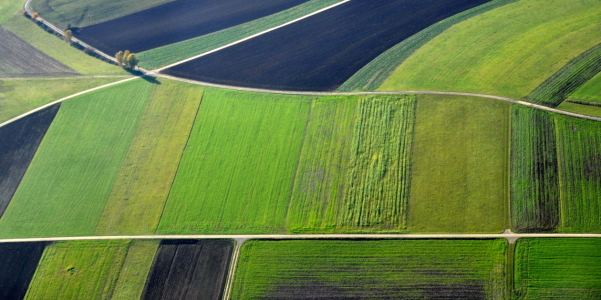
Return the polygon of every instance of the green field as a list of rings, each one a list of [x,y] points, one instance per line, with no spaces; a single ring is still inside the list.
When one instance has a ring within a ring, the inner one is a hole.
[[[413,96],[393,96],[351,97],[327,97],[314,101],[309,121],[293,189],[287,226],[288,230],[293,232],[312,231],[375,231],[390,230],[397,231],[405,229],[409,181],[409,158],[411,150],[415,101]]]
[[[75,27],[83,27],[88,26],[124,16],[165,3],[170,2],[175,0],[130,0],[126,1],[118,0],[35,0],[31,2],[31,8],[34,12],[38,12],[40,16],[62,29],[66,28],[69,23]]]
[[[597,0],[574,1],[570,0],[522,0],[490,11],[469,19],[450,28],[420,48],[402,64],[395,71],[380,87],[379,90],[435,90],[473,92],[507,96],[517,98],[524,97],[574,58],[601,42],[601,2]]]
[[[338,88],[338,91],[372,91],[377,89],[394,71],[401,64],[417,50],[425,44],[449,28],[456,24],[478,15],[499,7],[519,0],[494,0],[455,15],[434,24],[401,42],[380,55],[366,65]]]
[[[478,299],[503,299],[505,295],[505,260],[506,244],[505,240],[413,240],[345,241],[328,240],[316,241],[250,241],[243,246],[234,281],[232,299],[328,299],[374,299],[398,299],[402,298],[423,299],[463,298]]]
[[[546,239],[540,238],[536,239],[530,238],[517,241],[514,282],[514,299],[601,299],[601,255],[601,239],[588,239],[580,238],[576,239],[560,238]]]
[[[418,98],[416,114],[415,134],[411,162],[411,190],[410,194],[408,228],[410,232],[502,232],[505,226],[508,186],[508,149],[509,105],[505,102],[458,96],[424,95]]]
[[[311,105],[311,97],[275,95],[210,89],[206,89],[196,122],[185,150],[157,232],[166,234],[187,233],[251,233],[282,232],[290,198],[290,194]]]
[[[552,115],[544,111],[515,105],[512,110],[511,171],[511,201],[512,228],[517,231],[540,231],[553,230],[559,225],[560,213],[560,201],[557,146],[555,131],[555,123]]]
[[[558,155],[560,180],[562,231],[575,232],[601,232],[601,123],[592,121],[563,116],[556,116]]]
[[[601,106],[596,106],[579,103],[569,102],[572,101],[579,101],[577,100],[569,100],[564,102],[555,108],[562,110],[590,116],[599,117],[601,118]]]
[[[601,103],[601,72],[594,77],[583,85],[577,90],[568,97],[570,99],[588,102]]]
[[[31,164],[0,223],[0,236],[26,237],[80,235],[89,235],[93,234],[132,140],[153,87],[154,86],[140,79],[83,95],[64,102],[41,144]]]
[[[312,0],[305,3],[281,12],[242,24],[212,33],[180,42],[160,47],[139,53],[138,57],[141,61],[141,65],[149,69],[153,69],[165,66],[223,46],[233,42],[283,24],[326,7],[334,4],[343,0]]]
[[[57,242],[46,248],[30,285],[25,299],[134,299],[136,298],[119,298],[126,295],[140,296],[144,287],[145,281],[154,257],[158,243],[153,241],[138,241],[120,240],[118,241],[81,241]]]
[[[99,60],[84,53],[84,52],[72,47],[61,39],[45,31],[30,20],[20,15],[16,15],[6,21],[1,25],[40,51],[82,74],[87,75],[128,75],[128,73],[121,68]]]

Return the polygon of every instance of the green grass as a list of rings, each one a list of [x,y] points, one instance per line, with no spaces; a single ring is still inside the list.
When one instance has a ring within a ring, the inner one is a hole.
[[[568,96],[568,99],[597,103],[601,103],[601,72],[594,77],[583,85],[577,90],[575,92]]]
[[[48,33],[39,27],[30,20],[20,15],[11,18],[1,25],[40,51],[82,74],[87,75],[128,75],[128,73],[121,68],[96,59],[73,47],[54,35]]]
[[[0,221],[0,236],[25,237],[86,235],[93,234],[137,128],[152,89],[153,85],[140,79],[83,95],[64,102],[41,144],[7,210]]]
[[[434,95],[425,95],[418,98],[413,149],[411,161],[411,191],[409,203],[408,228],[410,232],[500,232],[504,230],[508,188],[508,149],[509,105],[504,102],[486,99],[465,97]]]
[[[293,232],[314,231],[374,231],[391,230],[396,231],[405,229],[406,206],[409,183],[409,156],[411,149],[415,103],[414,96],[391,96],[355,97],[329,97],[316,100],[313,105],[293,190],[287,226],[288,230]]]
[[[75,27],[83,27],[88,26],[124,16],[165,3],[170,2],[175,0],[130,0],[126,1],[118,0],[34,0],[31,4],[31,8],[34,12],[38,12],[40,16],[49,21],[58,27],[64,29],[70,24]]]
[[[123,163],[95,234],[105,235],[126,234],[151,234],[156,230],[185,146],[196,116],[202,95],[203,90],[200,86],[166,80],[161,80],[162,84],[156,85],[148,104],[143,114],[137,131]]]
[[[130,241],[124,240],[117,241],[79,241],[57,242],[46,248],[24,299],[110,299],[113,293],[127,254]]]
[[[511,192],[512,228],[517,231],[542,231],[553,230],[559,225],[560,213],[560,204],[557,147],[555,132],[555,123],[552,115],[544,111],[515,105],[512,110],[511,171]]]
[[[504,276],[506,244],[505,240],[405,240],[349,241],[324,240],[320,241],[297,241],[250,241],[243,246],[234,281],[232,299],[283,299],[301,297],[308,299],[326,298],[337,299],[395,299],[408,298],[415,299],[443,297],[449,298],[483,298],[502,299],[505,295],[505,280]]]
[[[601,299],[601,268],[598,268],[601,264],[601,239],[575,238],[571,239],[565,238],[539,238],[519,239],[516,246],[516,262],[514,282],[515,288],[514,299]]]
[[[531,92],[526,98],[530,102],[541,104],[553,107],[557,106],[568,97],[568,95],[577,90],[582,85],[591,79],[597,74],[601,72],[601,43],[586,51],[568,63]]]
[[[146,68],[153,69],[168,65],[176,62],[220,47],[271,28],[275,27],[334,4],[342,0],[312,0],[305,3],[281,12],[216,32],[165,46],[142,52],[137,55],[141,62],[140,64]]]
[[[572,101],[580,101],[578,100],[569,100],[563,102],[555,108],[562,110],[590,116],[601,117],[601,105],[597,106],[589,105],[579,103],[569,102]]]
[[[150,272],[159,244],[159,240],[133,240],[130,245],[122,268],[111,299],[141,299],[142,294],[146,284],[146,280]]]
[[[450,17],[434,24],[401,42],[380,55],[369,63],[356,73],[337,89],[340,91],[372,91],[377,89],[394,71],[401,64],[418,49],[431,40],[449,28],[456,24],[478,15],[518,0],[494,0]]]
[[[601,123],[593,121],[557,115],[556,119],[559,168],[560,172],[560,182],[562,231],[573,232],[601,232]]]
[[[112,78],[90,78],[48,79],[14,80],[0,80],[0,123],[22,114],[53,101],[73,94],[79,92],[122,79],[114,77]]]
[[[283,232],[286,213],[311,103],[309,97],[275,95],[210,89],[206,89],[196,122],[185,150],[158,229],[156,233],[224,233]]]
[[[601,42],[601,2],[594,0],[573,1],[569,0],[522,0],[473,17],[450,28],[420,48],[393,72],[379,89],[384,90],[445,90],[482,93],[507,96],[517,98],[524,97],[574,58]]]
[[[15,15],[19,14],[23,6],[24,2],[20,0],[4,0],[0,2],[0,25],[4,24],[11,18]]]

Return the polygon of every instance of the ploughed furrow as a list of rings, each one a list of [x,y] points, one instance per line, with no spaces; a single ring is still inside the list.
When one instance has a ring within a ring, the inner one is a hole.
[[[28,288],[42,255],[46,243],[42,242],[30,242],[28,243],[5,243],[0,246],[0,299],[7,300],[20,300],[24,298]]]
[[[558,153],[560,181],[562,222],[562,231],[573,232],[601,232],[601,123],[563,116],[557,116]]]
[[[52,106],[23,118],[9,124],[0,128],[0,216],[2,216],[10,202],[24,175],[42,140],[59,109],[60,103]]]
[[[141,299],[145,300],[166,299],[174,300],[179,299],[221,299],[234,244],[229,240],[164,240],[160,246],[147,282],[145,291]]]
[[[552,115],[546,112],[530,108],[525,108],[515,105],[512,111],[512,140],[511,163],[511,203],[513,228],[517,231],[546,231],[555,229],[560,223],[560,203],[557,149],[556,151],[555,125]]]

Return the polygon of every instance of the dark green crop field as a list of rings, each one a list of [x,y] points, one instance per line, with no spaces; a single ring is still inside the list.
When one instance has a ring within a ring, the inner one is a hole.
[[[232,299],[399,299],[403,298],[428,299],[460,298],[465,299],[502,299],[505,295],[505,260],[506,244],[505,240],[415,240],[347,241],[323,240],[321,241],[250,241],[243,246],[234,282]]]

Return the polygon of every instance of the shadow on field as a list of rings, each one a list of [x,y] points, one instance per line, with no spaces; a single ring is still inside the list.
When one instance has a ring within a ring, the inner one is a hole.
[[[161,84],[161,83],[157,78],[146,74],[138,70],[135,70],[127,68],[122,68],[126,71],[132,75],[137,76],[145,80],[150,83],[155,84]]]

